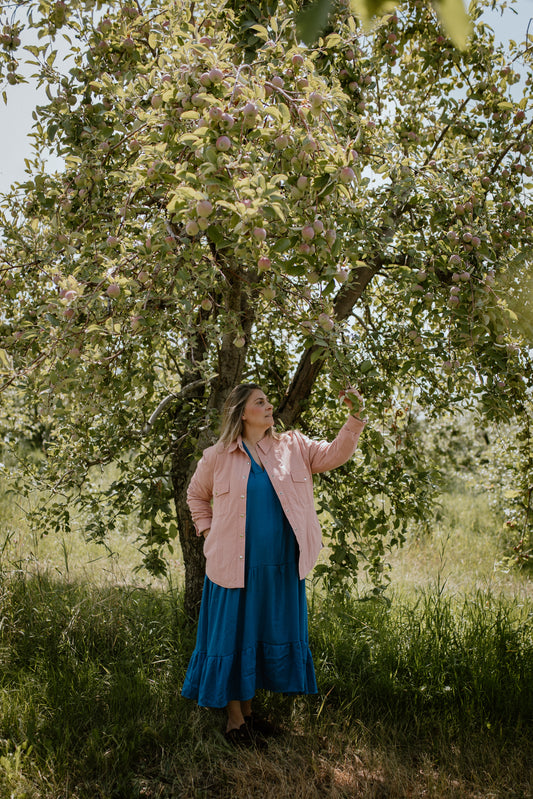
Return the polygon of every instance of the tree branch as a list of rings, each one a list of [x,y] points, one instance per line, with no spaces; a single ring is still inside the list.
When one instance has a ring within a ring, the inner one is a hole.
[[[324,364],[324,360],[320,358],[313,361],[313,355],[317,350],[322,349],[321,345],[313,345],[304,352],[288,390],[276,413],[276,417],[282,422],[285,427],[292,427],[301,415],[303,402],[309,394]],[[335,300],[334,307],[334,316],[337,321],[341,321],[347,318],[351,312],[355,304],[361,297],[366,287],[383,265],[381,257],[377,256],[373,264],[362,267],[358,267],[352,280],[342,286]]]

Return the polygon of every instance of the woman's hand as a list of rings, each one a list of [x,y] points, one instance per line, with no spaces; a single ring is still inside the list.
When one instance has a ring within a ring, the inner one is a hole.
[[[208,535],[210,531],[210,528],[208,528],[202,531],[201,530],[201,535],[205,538],[203,539],[207,538]]]
[[[357,389],[349,387],[339,393],[339,397],[349,409],[350,414],[358,418],[360,413],[364,410],[364,399]]]

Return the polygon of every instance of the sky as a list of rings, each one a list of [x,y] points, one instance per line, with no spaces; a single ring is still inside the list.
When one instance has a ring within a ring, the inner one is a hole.
[[[24,84],[8,88],[8,106],[4,105],[0,98],[0,193],[7,191],[12,182],[25,180],[25,164],[24,159],[32,156],[31,143],[28,137],[32,124],[32,112],[37,104],[46,102],[45,90],[39,91],[31,84]],[[486,19],[494,30],[496,36],[503,44],[512,39],[517,42],[524,42],[530,18],[533,18],[533,0],[518,0],[511,8],[505,9],[502,16],[498,13],[486,13]],[[52,170],[58,167],[60,163],[50,160],[49,165]],[[530,29],[533,34],[533,21]]]

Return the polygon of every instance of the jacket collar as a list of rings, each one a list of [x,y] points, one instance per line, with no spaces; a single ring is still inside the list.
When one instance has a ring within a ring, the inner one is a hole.
[[[273,440],[272,436],[264,436],[258,443],[257,445],[262,452],[265,453],[269,452],[272,446]],[[237,439],[230,444],[227,449],[228,452],[232,452],[239,448],[242,452],[244,449],[241,434]]]

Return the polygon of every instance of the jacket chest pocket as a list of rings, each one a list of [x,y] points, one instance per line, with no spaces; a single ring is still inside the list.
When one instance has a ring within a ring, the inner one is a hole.
[[[230,484],[229,479],[225,481],[217,482],[216,481],[213,492],[213,498],[215,502],[218,499],[222,500],[228,496],[230,491]]]
[[[303,482],[303,484],[311,482],[311,477],[307,472],[303,471],[297,471],[292,473],[291,474],[292,482],[300,486]]]

